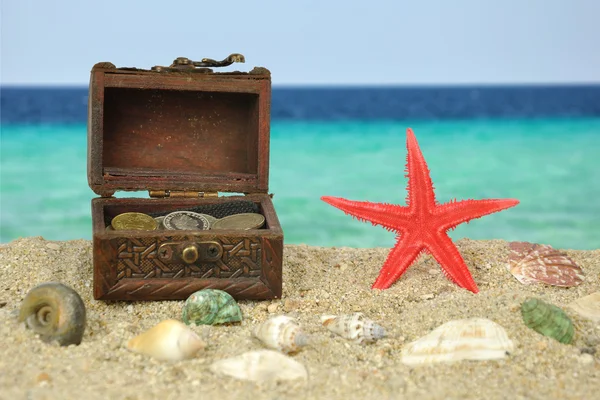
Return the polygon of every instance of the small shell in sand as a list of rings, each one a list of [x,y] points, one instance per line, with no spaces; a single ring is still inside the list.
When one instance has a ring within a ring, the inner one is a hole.
[[[78,293],[69,287],[57,282],[47,282],[39,285],[30,290],[24,299],[20,309],[18,320],[25,323],[27,327],[40,335],[41,339],[47,342],[57,341],[63,347],[71,344],[80,345],[84,333],[86,324],[86,311],[84,303]]]
[[[569,287],[576,286],[582,283],[584,279],[584,274],[582,269],[566,254],[555,249],[548,245],[544,245],[526,242],[510,242],[509,245],[510,252],[509,261],[507,268],[515,278],[523,284],[527,285],[539,283],[562,287]]]
[[[275,381],[302,379],[307,380],[307,372],[304,366],[290,357],[273,350],[258,350],[244,353],[240,355],[215,362],[209,367],[212,372],[231,376],[237,379],[259,382],[277,380]]]
[[[353,314],[349,314],[337,316],[333,315],[325,315],[321,317],[321,323],[331,331],[345,338],[361,344],[369,342],[373,342],[386,336],[384,328],[367,318],[361,313],[355,313]]]
[[[524,301],[521,306],[521,312],[523,320],[526,326],[545,336],[550,337],[564,344],[569,344],[573,341],[574,333],[574,325],[566,313],[560,308],[552,304],[547,303],[540,299],[534,298],[529,298]]]
[[[441,362],[454,362],[464,360],[492,360],[504,358],[514,347],[513,343],[508,337],[503,327],[488,319],[475,318],[451,321],[440,326],[425,336],[405,346],[402,351],[402,363],[411,366],[430,364]]]
[[[578,314],[585,318],[586,318],[595,322],[600,322],[600,292],[596,292],[581,298],[569,304],[568,307],[574,310]]]
[[[242,319],[242,314],[238,305],[232,296],[225,291],[213,289],[204,289],[196,292],[189,296],[185,302],[183,307],[182,318],[186,324],[206,325],[225,324],[240,322]]]
[[[254,336],[267,346],[267,347],[287,353],[295,353],[308,344],[308,336],[303,332],[298,324],[291,318],[284,315],[280,315],[271,318],[256,327],[253,332]]]
[[[180,321],[170,319],[161,322],[152,328],[133,338],[128,342],[127,347],[131,351],[151,356],[159,360],[172,361],[176,361],[193,358],[199,350],[203,349],[206,345],[194,331]]]

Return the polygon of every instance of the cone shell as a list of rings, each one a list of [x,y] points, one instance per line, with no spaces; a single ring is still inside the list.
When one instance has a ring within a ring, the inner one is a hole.
[[[86,311],[85,306],[80,296],[74,289],[57,282],[49,282],[38,285],[28,292],[21,306],[18,320],[25,323],[27,327],[39,335],[42,340],[48,342],[57,341],[62,347],[73,344],[77,345],[81,343],[86,324]]]
[[[539,283],[543,283],[554,286],[567,287],[577,286],[583,282],[584,278],[583,270],[569,257],[564,253],[558,251],[547,245],[535,244],[527,242],[510,242],[509,245],[510,252],[509,261],[507,268],[515,278],[525,285]]]
[[[321,321],[324,326],[332,332],[336,333],[344,338],[361,344],[368,342],[372,342],[382,338],[385,336],[384,328],[367,318],[361,313],[355,313],[336,316],[334,315],[325,315],[321,317]]]
[[[237,356],[218,361],[212,364],[210,368],[212,372],[231,376],[237,379],[259,382],[277,380],[275,381],[302,379],[306,380],[308,375],[305,367],[301,364],[290,357],[273,350],[260,350],[247,352]]]
[[[569,304],[568,306],[581,316],[595,322],[600,322],[600,292],[596,292],[581,298]]]
[[[300,326],[291,318],[283,315],[279,315],[269,319],[257,326],[253,333],[255,337],[259,339],[263,344],[269,348],[281,351],[285,353],[295,353],[308,344],[308,336],[302,332]]]
[[[240,309],[234,298],[225,291],[213,289],[205,289],[196,292],[189,296],[184,304],[182,314],[182,319],[186,324],[209,325],[222,324],[240,322],[242,319],[242,314]]]
[[[564,311],[560,308],[536,298],[531,298],[522,303],[521,312],[525,325],[539,333],[545,336],[553,338],[561,343],[568,344],[572,342],[574,334],[574,327],[571,321]]]
[[[148,355],[159,360],[178,361],[194,357],[198,351],[204,348],[205,344],[194,331],[180,321],[169,319],[161,322],[147,331],[129,340],[127,348],[134,352]]]
[[[478,318],[451,321],[440,326],[427,335],[405,346],[402,351],[402,364],[413,366],[443,362],[455,362],[463,360],[492,360],[504,358],[514,347],[513,343],[508,337],[504,328],[491,320]]]

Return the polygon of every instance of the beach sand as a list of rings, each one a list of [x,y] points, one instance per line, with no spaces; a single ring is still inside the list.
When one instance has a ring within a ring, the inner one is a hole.
[[[463,239],[456,243],[481,291],[477,295],[462,289],[445,278],[436,262],[429,256],[422,256],[390,289],[382,291],[370,289],[390,249],[321,248],[290,244],[284,249],[283,299],[271,301],[239,301],[244,317],[242,325],[193,327],[209,344],[195,359],[178,362],[161,362],[126,350],[125,342],[164,319],[180,319],[183,301],[143,302],[106,302],[92,300],[92,253],[90,240],[54,242],[35,237],[16,240],[0,248],[0,399],[252,399],[432,399],[590,399],[600,395],[600,326],[577,316],[565,305],[581,297],[600,290],[600,250],[565,252],[584,269],[586,279],[580,286],[569,289],[542,285],[524,286],[504,268],[508,257],[507,243],[503,241],[478,241]],[[316,343],[292,356],[309,370],[308,380],[254,383],[214,374],[209,369],[211,362],[264,347],[251,334],[252,327],[278,313],[294,316]],[[488,318],[503,326],[516,348],[506,359],[492,361],[463,361],[451,364],[437,364],[412,368],[400,363],[402,348],[445,322],[470,317]],[[22,300],[31,288],[46,281],[60,281],[78,291],[87,307],[87,326],[81,345],[65,347],[44,343],[16,319]],[[577,326],[574,344],[565,345],[537,333],[523,325],[519,304],[532,295],[564,308]],[[387,337],[373,344],[357,345],[332,334],[321,325],[319,317],[324,314],[352,313],[359,311],[380,324],[389,332]]]

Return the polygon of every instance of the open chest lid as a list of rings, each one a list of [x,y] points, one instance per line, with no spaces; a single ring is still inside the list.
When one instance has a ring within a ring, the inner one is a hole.
[[[169,68],[157,66],[149,70],[130,68],[117,68],[111,63],[97,63],[91,71],[88,105],[88,182],[93,191],[102,196],[112,196],[116,190],[135,191],[149,190],[153,197],[173,196],[177,193],[194,196],[219,192],[254,193],[266,193],[268,188],[271,82],[270,73],[267,69],[258,67],[249,72],[214,72],[211,68],[245,61],[242,55],[234,54],[222,61],[203,59],[200,63],[178,57]]]

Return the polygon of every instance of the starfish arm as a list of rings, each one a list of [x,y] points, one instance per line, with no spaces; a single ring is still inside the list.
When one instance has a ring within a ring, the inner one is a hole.
[[[404,236],[398,238],[397,243],[393,249],[390,252],[382,268],[378,277],[372,287],[374,289],[388,289],[393,283],[397,281],[400,277],[416,259],[423,250],[424,246],[412,236]]]
[[[408,181],[408,186],[407,203],[410,208],[422,210],[432,207],[436,204],[433,184],[430,177],[430,172],[424,158],[412,129],[407,129],[407,150],[408,148],[406,170]]]
[[[408,223],[410,215],[407,207],[382,203],[374,203],[366,201],[354,201],[328,196],[322,196],[321,200],[349,214],[362,221],[369,221],[374,225],[380,225],[388,230],[392,230],[398,232]]]
[[[474,293],[478,293],[478,289],[467,266],[455,245],[446,233],[441,233],[435,236],[435,240],[426,245],[427,249],[440,265],[444,273],[447,277],[458,285]]]
[[[519,200],[513,199],[485,199],[483,200],[464,200],[457,202],[447,203],[436,207],[435,213],[435,217],[440,227],[445,231],[449,229],[453,229],[458,225],[465,222],[515,206],[519,204]]]

